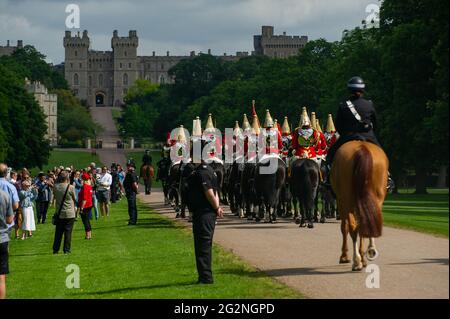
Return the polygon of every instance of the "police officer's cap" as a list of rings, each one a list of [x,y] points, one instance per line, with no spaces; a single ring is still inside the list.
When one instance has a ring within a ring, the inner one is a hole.
[[[363,79],[357,75],[349,80],[347,86],[349,90],[354,91],[356,91],[363,92],[366,86]]]

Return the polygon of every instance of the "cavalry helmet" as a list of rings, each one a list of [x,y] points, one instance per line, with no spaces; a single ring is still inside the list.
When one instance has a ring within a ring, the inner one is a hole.
[[[347,84],[348,89],[353,92],[363,92],[366,86],[364,81],[361,77],[357,76],[355,76],[350,79]]]

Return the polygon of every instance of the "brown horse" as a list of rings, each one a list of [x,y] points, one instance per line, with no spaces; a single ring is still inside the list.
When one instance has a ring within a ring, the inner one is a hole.
[[[145,194],[148,195],[151,193],[152,181],[152,180],[154,176],[154,169],[152,165],[148,164],[144,165],[142,165],[140,171],[140,177],[144,180],[145,190]]]
[[[363,238],[370,238],[370,243],[367,253],[367,259],[374,260],[378,255],[374,240],[382,235],[382,207],[387,191],[387,182],[389,161],[383,150],[374,144],[360,141],[352,141],[341,146],[336,154],[331,172],[331,183],[337,198],[338,211],[341,218],[341,230],[343,237],[342,254],[340,258],[340,263],[349,263],[347,241],[349,231],[353,242],[353,271],[359,271],[368,265],[365,256]],[[360,238],[359,252],[357,248],[357,240],[359,234]]]

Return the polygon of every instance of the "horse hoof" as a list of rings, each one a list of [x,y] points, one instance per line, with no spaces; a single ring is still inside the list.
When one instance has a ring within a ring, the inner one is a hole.
[[[362,271],[364,267],[363,266],[362,264],[358,265],[354,265],[352,268],[352,271],[357,272],[358,272]]]
[[[176,214],[176,217],[177,219],[180,218],[180,214]]]
[[[299,226],[301,228],[306,228],[307,225],[305,224],[307,223],[301,222]]]
[[[301,224],[300,219],[296,219],[295,222],[296,224],[300,224],[300,222]]]
[[[323,217],[320,221],[320,223],[325,224],[326,223],[326,219],[324,218]]]
[[[259,223],[261,220],[260,218],[255,218],[255,221]]]
[[[341,257],[339,263],[340,264],[349,264],[350,262],[351,261],[347,258],[349,257]]]
[[[369,248],[366,253],[366,256],[369,261],[373,261],[378,258],[379,254],[377,250],[374,248]]]
[[[314,224],[313,223],[309,223],[308,225],[308,229],[313,229],[314,228]]]

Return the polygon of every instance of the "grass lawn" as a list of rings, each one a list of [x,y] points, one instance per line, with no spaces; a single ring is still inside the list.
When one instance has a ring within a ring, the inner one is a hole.
[[[72,255],[52,255],[52,241],[54,234],[54,228],[51,224],[39,225],[33,237],[25,240],[12,240],[10,246],[10,274],[7,278],[8,298],[189,298],[301,298],[300,294],[281,284],[245,264],[233,255],[215,245],[213,255],[213,270],[216,284],[208,286],[195,284],[197,278],[192,237],[191,232],[177,225],[173,222],[152,212],[144,205],[139,206],[140,219],[138,226],[126,226],[127,219],[126,200],[122,201],[114,205],[110,217],[105,220],[93,221],[93,240],[89,241],[84,240],[84,232],[81,220],[76,222],[73,234],[72,247]],[[65,269],[70,263],[80,266],[80,289],[69,289],[65,286],[67,275]],[[50,215],[54,212],[51,208]]]
[[[419,231],[441,236],[448,237],[449,233],[449,195],[448,190],[435,190],[431,189],[427,195],[417,195],[409,193],[404,190],[396,195],[389,195],[384,205],[383,211],[384,221],[386,225]]]
[[[142,158],[144,154],[144,151],[136,151],[132,152],[132,151],[127,153],[127,160],[131,158],[132,157],[135,161],[137,170],[139,170],[142,164]],[[155,152],[151,152],[153,166],[155,170],[155,175],[157,171],[156,163],[161,159],[161,152],[157,151],[153,151]],[[161,182],[156,182],[156,178],[154,181],[153,179],[153,187],[162,187]]]
[[[79,169],[87,167],[91,162],[96,162],[97,166],[101,165],[99,159],[97,155],[93,155],[89,152],[77,151],[53,150],[50,155],[49,159],[48,164],[44,166],[42,170],[36,168],[30,169],[33,176],[37,175],[41,171],[47,172],[50,169],[52,169],[56,166],[60,166],[69,167],[72,165],[74,168]]]

